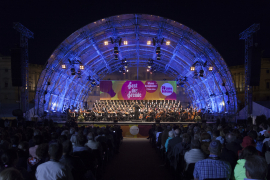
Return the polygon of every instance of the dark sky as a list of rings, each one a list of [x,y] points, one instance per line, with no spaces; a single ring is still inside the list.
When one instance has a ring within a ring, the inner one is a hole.
[[[223,57],[229,66],[236,65],[244,63],[244,41],[239,39],[239,34],[254,23],[260,23],[261,28],[257,35],[261,46],[265,51],[263,56],[270,57],[270,0],[236,0],[230,1],[226,0],[215,0],[211,1],[205,0],[191,0],[183,1],[177,0],[173,1],[165,0],[161,1],[137,0],[109,0],[105,1],[99,0],[77,1],[47,0],[0,0],[0,53],[4,55],[10,55],[9,49],[19,42],[19,34],[12,27],[12,22],[19,22],[31,30],[35,35],[34,39],[29,40],[29,53],[30,63],[44,64],[49,57],[59,44],[67,38],[71,34],[82,27],[97,20],[107,17],[120,14],[130,14],[140,13],[158,15],[177,21],[191,28],[196,31],[209,41],[218,51]]]

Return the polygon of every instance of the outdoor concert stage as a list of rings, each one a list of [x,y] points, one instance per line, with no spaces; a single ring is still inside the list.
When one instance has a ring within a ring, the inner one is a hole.
[[[183,125],[194,124],[197,122],[148,122],[137,120],[139,121],[132,120],[134,121],[116,121],[118,122],[110,121],[91,121],[81,122],[77,122],[78,126],[84,126],[99,125],[103,125],[101,126],[108,125],[151,125],[155,124],[166,125]],[[59,124],[63,125],[67,122],[65,121],[60,121],[56,123]],[[215,123],[213,122],[205,122],[208,123]]]

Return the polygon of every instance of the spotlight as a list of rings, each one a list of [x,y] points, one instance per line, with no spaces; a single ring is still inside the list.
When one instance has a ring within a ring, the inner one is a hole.
[[[108,41],[104,41],[104,45],[108,45]]]
[[[84,70],[84,65],[80,65],[80,70]]]
[[[114,47],[114,53],[117,54],[119,53],[118,48],[119,47]]]
[[[123,41],[124,45],[128,45],[128,41]]]
[[[124,67],[127,68],[128,66],[128,64],[126,62]]]
[[[126,71],[127,72],[129,72],[128,68]]]
[[[147,72],[151,71],[149,70],[151,69],[147,68]]]
[[[61,67],[63,68],[61,69],[66,69],[66,65],[64,64],[63,63]]]
[[[213,67],[211,66],[209,66],[209,71],[213,71]]]
[[[195,66],[191,66],[190,69],[191,71],[195,71]]]
[[[156,47],[156,54],[159,54],[161,52],[160,47]]]
[[[76,68],[71,68],[71,75],[75,75],[76,74],[75,69]]]
[[[116,54],[114,57],[115,60],[118,60],[118,56]]]
[[[151,67],[151,65],[148,65],[149,70]]]
[[[204,72],[205,71],[201,70],[198,72],[200,73],[199,76],[202,77],[203,77]]]
[[[161,59],[161,55],[159,54],[157,54],[157,60],[160,60]]]
[[[151,45],[151,41],[147,41],[147,45]]]
[[[166,45],[170,45],[170,41],[166,41]]]

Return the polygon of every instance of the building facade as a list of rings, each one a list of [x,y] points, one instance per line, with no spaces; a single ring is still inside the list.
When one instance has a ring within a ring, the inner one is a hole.
[[[270,101],[270,58],[262,58],[261,61],[260,83],[260,85],[258,86],[253,86],[253,101]],[[238,102],[238,110],[240,110],[244,107],[245,91],[245,69],[244,65],[240,65],[238,66],[231,66],[230,69],[231,72],[233,77],[237,92]]]
[[[20,88],[12,86],[11,64],[11,57],[9,56],[1,56],[0,54],[0,117],[12,117],[12,110],[20,108]],[[41,65],[33,64],[29,64],[29,100],[30,106],[28,107],[33,107],[34,103],[35,93],[37,83],[41,72],[42,72],[43,66]]]

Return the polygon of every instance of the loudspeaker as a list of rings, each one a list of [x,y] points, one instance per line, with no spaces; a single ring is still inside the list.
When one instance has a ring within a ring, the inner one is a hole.
[[[261,48],[257,45],[258,46],[254,45],[255,46],[251,47],[250,52],[252,53],[251,56],[251,70],[250,77],[251,75],[250,80],[250,86],[258,86],[260,85],[260,81],[261,65]]]
[[[114,123],[118,123],[118,120],[114,120]]]
[[[22,52],[21,54],[21,48],[15,48],[11,49],[11,68],[12,86],[22,86],[22,78],[21,80],[22,74],[20,73],[22,73],[21,56]]]

